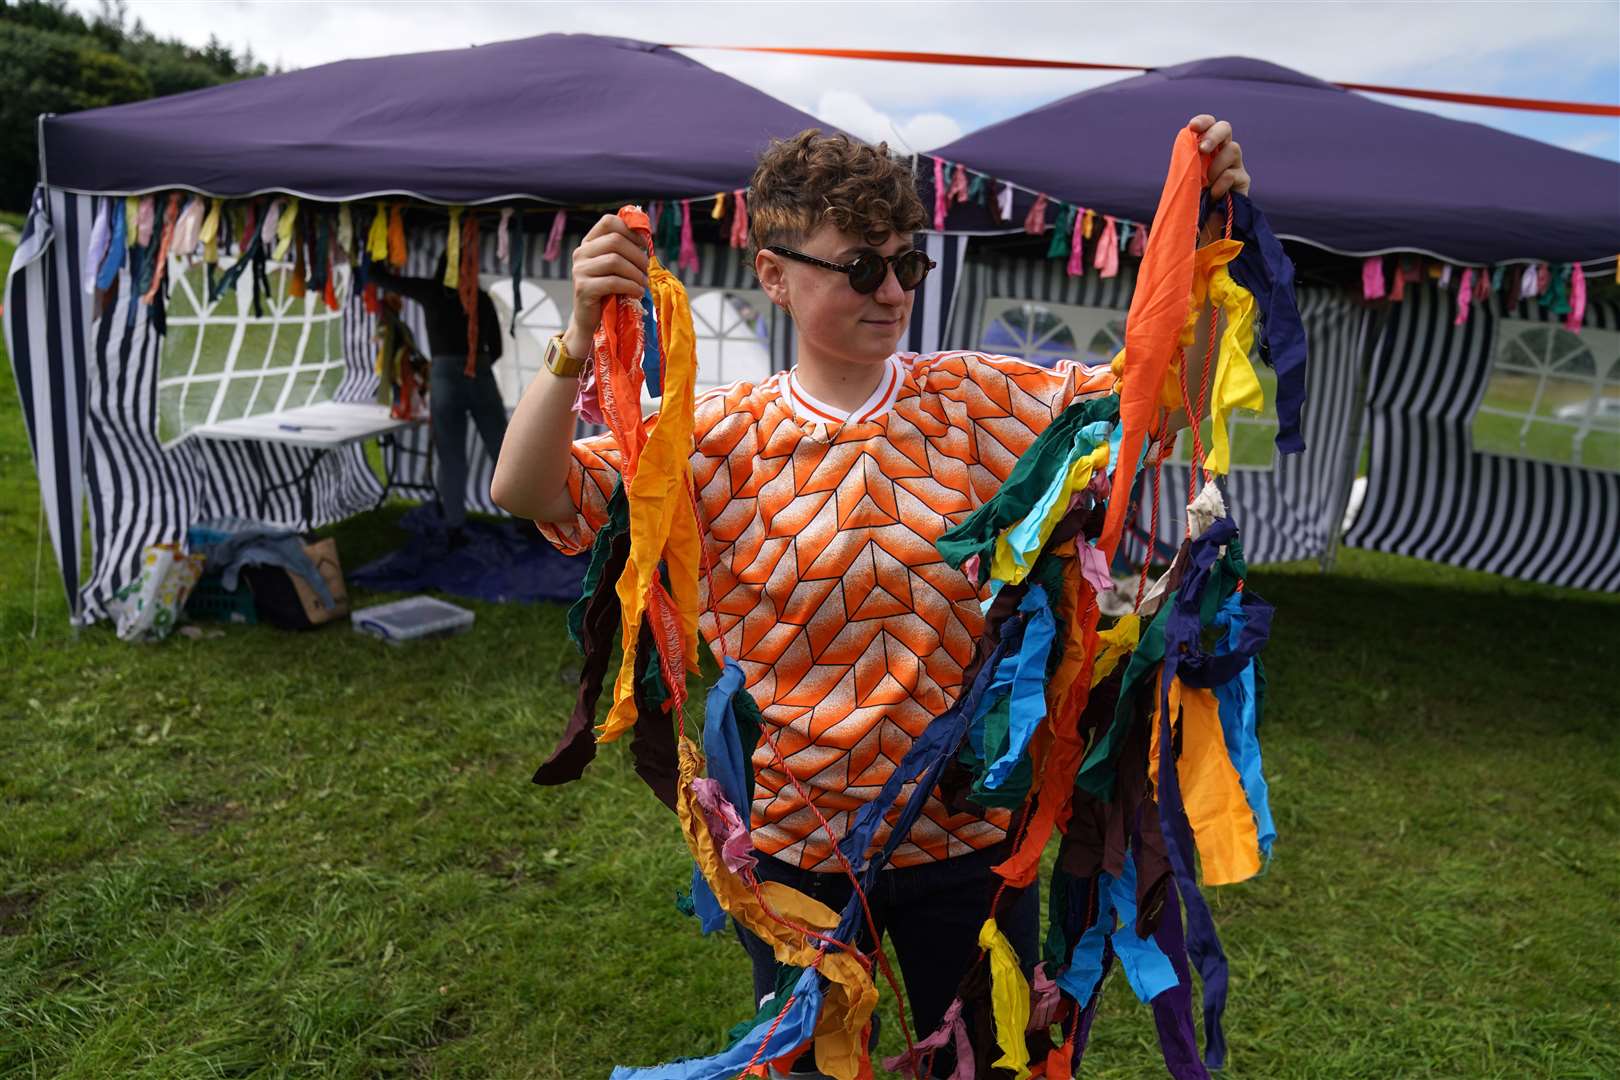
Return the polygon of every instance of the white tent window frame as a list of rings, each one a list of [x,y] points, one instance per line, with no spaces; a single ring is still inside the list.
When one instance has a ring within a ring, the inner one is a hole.
[[[492,369],[504,403],[510,408],[515,408],[522,395],[542,367],[547,343],[552,337],[564,331],[572,312],[572,289],[570,281],[524,278],[522,282],[523,309],[517,314],[517,335],[511,335],[513,299],[512,280],[508,277],[490,281],[484,285],[495,307],[504,334],[502,356]]]
[[[698,365],[695,393],[740,380],[758,383],[771,376],[770,303],[762,290],[694,287],[688,289]],[[564,330],[572,313],[571,282],[525,278],[522,289],[524,308],[518,313],[516,341],[508,334],[502,358],[493,369],[505,403],[513,408],[542,366],[547,340]],[[504,329],[510,329],[512,314],[512,289],[509,277],[485,284]],[[643,405],[648,413],[658,408],[658,401],[644,392]]]
[[[1125,313],[1118,309],[1025,300],[1006,297],[988,297],[983,303],[980,349],[1017,356],[1047,367],[1061,359],[1075,359],[1088,364],[1108,363],[1124,346]],[[1278,426],[1275,402],[1275,375],[1258,361],[1257,350],[1250,355],[1265,392],[1266,406],[1260,413],[1235,409],[1229,418],[1228,434],[1232,449],[1231,471],[1269,471],[1275,463],[1275,437]],[[1191,464],[1193,439],[1185,432],[1178,440],[1171,461],[1182,465]],[[1206,417],[1199,433],[1207,453],[1211,440],[1212,421]]]
[[[692,314],[698,364],[696,392],[700,394],[712,388],[740,381],[759,383],[770,377],[772,371],[770,301],[760,289],[692,288],[688,290]]]
[[[201,261],[186,257],[171,260],[166,331],[159,351],[155,435],[165,449],[178,445],[200,426],[243,417],[278,413],[332,399],[344,376],[343,309],[329,310],[314,289],[301,298],[290,295],[292,263],[273,262],[266,265],[271,291],[260,299],[265,315],[253,316],[251,282],[239,281],[234,289],[212,302],[205,294],[205,273]],[[336,266],[338,295],[347,295],[348,266]],[[227,270],[235,260],[222,257],[216,272]]]
[[[1620,331],[1588,328],[1576,333],[1555,322],[1503,317],[1498,323],[1491,369],[1479,401],[1469,419],[1469,441],[1474,452],[1612,472],[1620,472]]]

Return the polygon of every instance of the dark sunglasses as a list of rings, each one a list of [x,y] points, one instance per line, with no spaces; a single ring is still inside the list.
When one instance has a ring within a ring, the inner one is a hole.
[[[880,288],[891,266],[902,289],[909,292],[915,290],[937,264],[921,250],[913,249],[886,257],[873,252],[863,252],[847,265],[829,262],[780,245],[770,245],[765,250],[808,264],[847,275],[852,288],[860,294],[873,294]]]

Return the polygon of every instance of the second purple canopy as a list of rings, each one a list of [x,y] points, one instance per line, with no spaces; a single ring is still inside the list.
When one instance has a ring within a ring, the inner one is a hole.
[[[1417,250],[1465,264],[1522,260],[1562,262],[1613,259],[1620,250],[1620,164],[1471,123],[1383,103],[1278,65],[1240,57],[1224,57],[1160,69],[1076,94],[972,133],[931,153],[1062,200],[1148,222],[1161,190],[1171,139],[1188,118],[1203,111],[1232,122],[1256,181],[1254,194],[1278,233],[1347,255]]]

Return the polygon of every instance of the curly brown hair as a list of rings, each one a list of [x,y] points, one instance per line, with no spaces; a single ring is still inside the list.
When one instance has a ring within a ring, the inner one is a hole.
[[[749,192],[750,258],[769,244],[797,244],[822,224],[828,222],[877,246],[895,232],[909,233],[922,229],[928,220],[911,169],[890,155],[885,142],[872,147],[845,134],[825,134],[818,129],[808,129],[791,138],[773,141],[761,155]]]

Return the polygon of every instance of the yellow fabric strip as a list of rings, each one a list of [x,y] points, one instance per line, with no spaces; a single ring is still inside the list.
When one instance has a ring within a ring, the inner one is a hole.
[[[463,208],[459,206],[451,206],[449,213],[449,219],[445,269],[442,282],[445,287],[451,289],[459,289],[459,271],[461,259],[461,220]]]
[[[639,634],[661,557],[669,566],[672,594],[684,632],[692,630],[682,649],[689,670],[696,670],[696,642],[699,541],[691,495],[690,456],[693,448],[694,394],[696,368],[695,337],[688,298],[681,283],[652,256],[649,268],[649,281],[659,320],[663,405],[649,432],[627,492],[631,546],[625,569],[617,585],[622,610],[623,656],[612,708],[597,735],[600,742],[614,741],[636,722],[636,709],[633,697],[634,666]],[[690,519],[676,527],[677,517]]]
[[[1115,669],[1121,660],[1134,651],[1139,641],[1140,617],[1133,612],[1125,615],[1110,629],[1099,632],[1100,649],[1094,664],[1091,686],[1095,687]]]
[[[299,213],[300,200],[296,197],[290,197],[277,223],[276,242],[272,257],[279,261],[285,258],[292,244],[294,227]]]
[[[1256,304],[1253,295],[1236,283],[1224,265],[1215,268],[1209,277],[1209,298],[1225,317],[1225,327],[1221,336],[1211,394],[1212,446],[1204,464],[1209,471],[1224,475],[1230,471],[1229,421],[1233,409],[1240,407],[1257,413],[1264,408],[1264,394],[1249,357],[1253,345]]]
[[[385,263],[388,258],[388,218],[386,206],[379,203],[369,229],[367,239],[367,252],[372,262]]]
[[[1016,1080],[1027,1080],[1030,1076],[1028,1049],[1024,1036],[1030,1017],[1030,989],[1015,952],[992,917],[982,925],[979,936],[980,947],[988,951],[991,965],[991,1000],[997,1041],[1002,1050],[1002,1056],[993,1063],[995,1067],[1013,1070]]]
[[[216,198],[210,201],[209,209],[200,228],[200,238],[204,247],[204,262],[211,264],[218,263],[218,237],[223,204],[223,200]]]

